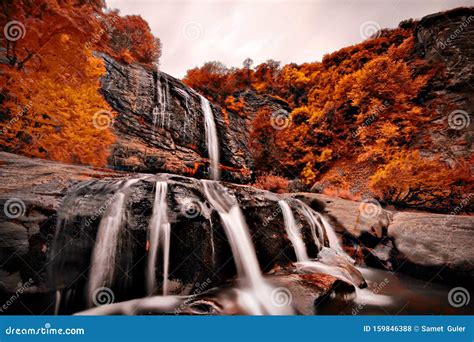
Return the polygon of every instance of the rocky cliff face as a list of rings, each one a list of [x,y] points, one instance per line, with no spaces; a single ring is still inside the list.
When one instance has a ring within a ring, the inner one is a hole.
[[[430,83],[424,106],[433,107],[439,114],[438,118],[433,123],[433,130],[429,132],[433,145],[425,152],[430,155],[438,154],[449,163],[454,164],[457,158],[469,158],[472,152],[473,137],[472,132],[474,100],[473,86],[474,82],[474,42],[472,38],[474,34],[474,8],[460,8],[445,12],[437,13],[422,18],[416,26],[414,32],[416,54],[431,63],[442,67],[442,72],[438,73]],[[443,100],[441,105],[437,104],[436,100]]]
[[[199,94],[176,79],[162,72],[149,70],[138,65],[125,66],[103,54],[107,73],[102,82],[102,90],[106,99],[118,114],[114,122],[113,128],[118,139],[112,149],[110,165],[121,170],[152,173],[165,172],[207,178],[209,173],[209,157],[206,142],[205,122]],[[244,182],[249,180],[252,167],[252,163],[248,149],[248,136],[244,119],[233,113],[224,117],[220,107],[211,104],[217,131],[220,155],[221,172],[223,181]]]

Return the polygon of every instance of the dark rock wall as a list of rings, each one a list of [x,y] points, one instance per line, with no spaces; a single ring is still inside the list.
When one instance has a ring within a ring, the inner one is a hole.
[[[416,54],[430,63],[441,67],[440,71],[429,84],[429,89],[423,104],[428,107],[432,107],[439,115],[432,123],[432,128],[429,133],[431,137],[432,145],[425,151],[428,156],[438,154],[449,163],[453,164],[458,158],[468,158],[472,153],[472,145],[474,138],[472,132],[474,119],[472,111],[474,107],[474,7],[469,8],[460,8],[445,12],[433,14],[422,18],[416,27],[414,33]],[[457,125],[449,125],[449,114],[457,116],[458,120]]]
[[[199,178],[208,178],[208,150],[206,144],[204,117],[201,108],[201,100],[198,94],[178,80],[162,72],[149,70],[137,65],[123,65],[103,54],[107,72],[102,81],[103,94],[112,107],[118,114],[113,125],[117,140],[111,154],[110,165],[123,170],[152,173],[163,172],[195,176]],[[221,108],[211,103],[216,125],[219,143],[220,159],[223,180],[237,182],[249,182],[252,163],[248,147],[248,135],[244,119],[230,112],[227,118],[223,116]]]

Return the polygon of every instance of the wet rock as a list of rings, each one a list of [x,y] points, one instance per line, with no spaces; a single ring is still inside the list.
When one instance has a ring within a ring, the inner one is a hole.
[[[209,157],[205,130],[204,117],[201,107],[201,98],[194,90],[186,86],[180,81],[162,72],[148,69],[138,65],[124,65],[107,56],[102,54],[107,72],[102,81],[102,91],[106,99],[118,115],[114,121],[113,127],[117,140],[113,147],[110,159],[110,165],[121,170],[145,173],[166,172],[203,178],[208,178]],[[218,135],[222,180],[237,182],[248,182],[253,165],[248,148],[248,133],[246,129],[245,119],[230,111],[225,117],[219,106],[211,104]]]
[[[68,165],[40,159],[33,159],[0,152],[0,178],[4,185],[0,197],[3,207],[9,199],[15,198],[22,208],[18,217],[7,217],[2,210],[0,237],[1,272],[11,279],[2,278],[3,290],[0,296],[6,296],[15,291],[18,275],[24,282],[33,277],[35,287],[44,295],[44,303],[54,301],[54,288],[58,287],[71,308],[70,313],[84,307],[84,291],[89,274],[90,260],[99,222],[125,180],[132,178],[143,178],[126,192],[126,202],[118,252],[117,280],[113,288],[117,301],[144,296],[144,278],[147,249],[147,233],[153,208],[156,180],[168,181],[167,203],[169,210],[168,214],[171,226],[170,277],[172,290],[177,294],[194,292],[195,288],[211,275],[213,286],[217,286],[235,277],[236,273],[229,244],[218,214],[205,199],[201,181],[194,178],[168,174],[146,175]],[[295,253],[286,233],[282,213],[278,202],[283,196],[251,187],[227,183],[223,183],[228,192],[237,199],[244,214],[262,271],[268,271],[277,265],[286,266],[296,261]],[[302,213],[296,200],[288,198],[288,202],[301,229],[309,257],[316,258],[318,251],[309,225]],[[158,261],[157,278],[161,273],[161,265]],[[321,236],[322,243],[327,246],[327,237]],[[19,302],[17,309],[22,310]]]
[[[361,264],[388,270],[405,272],[415,277],[439,282],[456,284],[470,282],[474,277],[474,217],[466,215],[449,215],[415,212],[404,212],[380,208],[377,213],[371,216],[362,215],[360,202],[331,197],[319,194],[298,194],[297,197],[306,201],[319,211],[326,213],[329,217],[348,253]]]

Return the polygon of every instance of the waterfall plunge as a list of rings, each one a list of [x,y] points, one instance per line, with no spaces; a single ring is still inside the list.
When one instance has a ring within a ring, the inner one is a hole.
[[[213,181],[203,181],[204,192],[208,201],[217,211],[221,220],[230,244],[236,266],[240,284],[239,296],[254,315],[271,314],[286,314],[291,313],[291,309],[287,307],[279,307],[272,304],[272,287],[264,280],[245,220],[238,204],[235,198],[227,193],[225,188],[218,183]]]
[[[162,245],[163,249],[163,281],[162,294],[167,296],[168,288],[169,253],[170,247],[170,224],[168,220],[166,199],[167,191],[167,183],[159,180],[156,184],[155,196],[152,215],[149,228],[149,248],[147,268],[146,278],[147,288],[147,292],[150,296],[154,293],[156,285],[156,265],[158,250]]]
[[[298,263],[299,262],[304,262],[309,260],[306,250],[305,244],[300,234],[300,230],[296,224],[293,213],[288,203],[284,200],[280,200],[278,203],[282,211],[284,219],[285,227],[288,236],[294,248]]]
[[[92,306],[94,294],[95,290],[103,286],[111,286],[114,276],[116,260],[116,252],[118,243],[118,239],[122,222],[126,197],[125,191],[130,187],[141,179],[133,179],[126,181],[122,188],[114,195],[114,200],[109,207],[107,212],[102,218],[98,230],[92,257],[88,288],[88,296],[89,306]]]
[[[210,163],[210,175],[212,180],[218,180],[220,176],[219,165],[219,150],[218,141],[215,122],[212,110],[209,102],[206,98],[199,94],[201,101],[201,107],[203,112],[205,124],[205,128],[206,140]]]

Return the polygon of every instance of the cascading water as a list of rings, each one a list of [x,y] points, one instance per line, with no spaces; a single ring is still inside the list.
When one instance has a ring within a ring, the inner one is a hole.
[[[89,306],[91,306],[95,290],[103,286],[109,286],[112,284],[115,270],[117,245],[123,218],[124,208],[126,197],[126,190],[142,178],[127,180],[123,186],[114,196],[114,200],[102,218],[98,229],[92,257],[88,288],[88,294]]]
[[[279,307],[271,304],[271,299],[272,287],[266,283],[261,272],[255,250],[244,218],[240,208],[235,198],[226,192],[226,189],[216,182],[203,180],[203,184],[204,192],[208,201],[217,210],[230,244],[237,270],[240,286],[239,290],[241,297],[245,302],[251,313],[256,315],[267,314],[286,314],[292,311],[287,307]]]
[[[308,205],[303,202],[298,200],[301,208],[301,212],[310,226],[311,231],[313,239],[319,252],[324,245],[324,232],[323,228],[319,222],[314,212]]]
[[[278,203],[282,211],[284,219],[285,227],[288,236],[294,248],[298,263],[299,262],[304,262],[309,260],[306,249],[305,244],[300,234],[300,229],[297,227],[293,213],[291,209],[286,200],[280,200]]]
[[[189,105],[190,100],[190,96],[187,92],[182,89],[178,88],[174,88],[174,92],[175,91],[181,95],[184,99],[185,105],[185,113],[183,127],[183,131],[186,132],[188,127],[188,123],[190,110]]]
[[[153,122],[153,126],[156,127],[158,116],[160,111],[159,110],[157,106],[155,106],[152,111]]]
[[[163,83],[161,81],[161,77],[158,73],[157,84],[156,83],[157,94],[157,105],[153,110],[153,114],[154,126],[158,123],[160,128],[164,128],[165,126],[170,124],[171,114],[168,109],[169,103],[169,87],[167,79],[165,77]],[[168,119],[168,124],[166,124],[166,119]],[[157,119],[159,115],[159,120]]]
[[[159,248],[162,247],[163,253],[163,279],[162,294],[167,296],[168,288],[169,253],[170,247],[170,224],[168,220],[166,199],[167,191],[167,183],[159,180],[156,184],[155,196],[152,215],[149,228],[149,248],[147,268],[146,278],[147,286],[147,294],[152,295],[156,289],[156,262]]]
[[[205,124],[205,129],[206,139],[209,157],[210,163],[210,171],[211,179],[218,180],[220,176],[219,165],[219,150],[218,141],[215,122],[213,113],[209,102],[206,98],[199,94],[201,101],[201,108],[203,112]]]
[[[313,237],[317,245],[324,245],[323,231],[325,232],[329,242],[329,247],[335,250],[340,254],[342,254],[350,258],[343,250],[340,244],[335,232],[333,228],[325,218],[319,213],[315,211],[302,201],[299,201],[300,205],[302,209],[302,213],[311,227],[317,227],[319,235],[319,240],[313,232]]]

